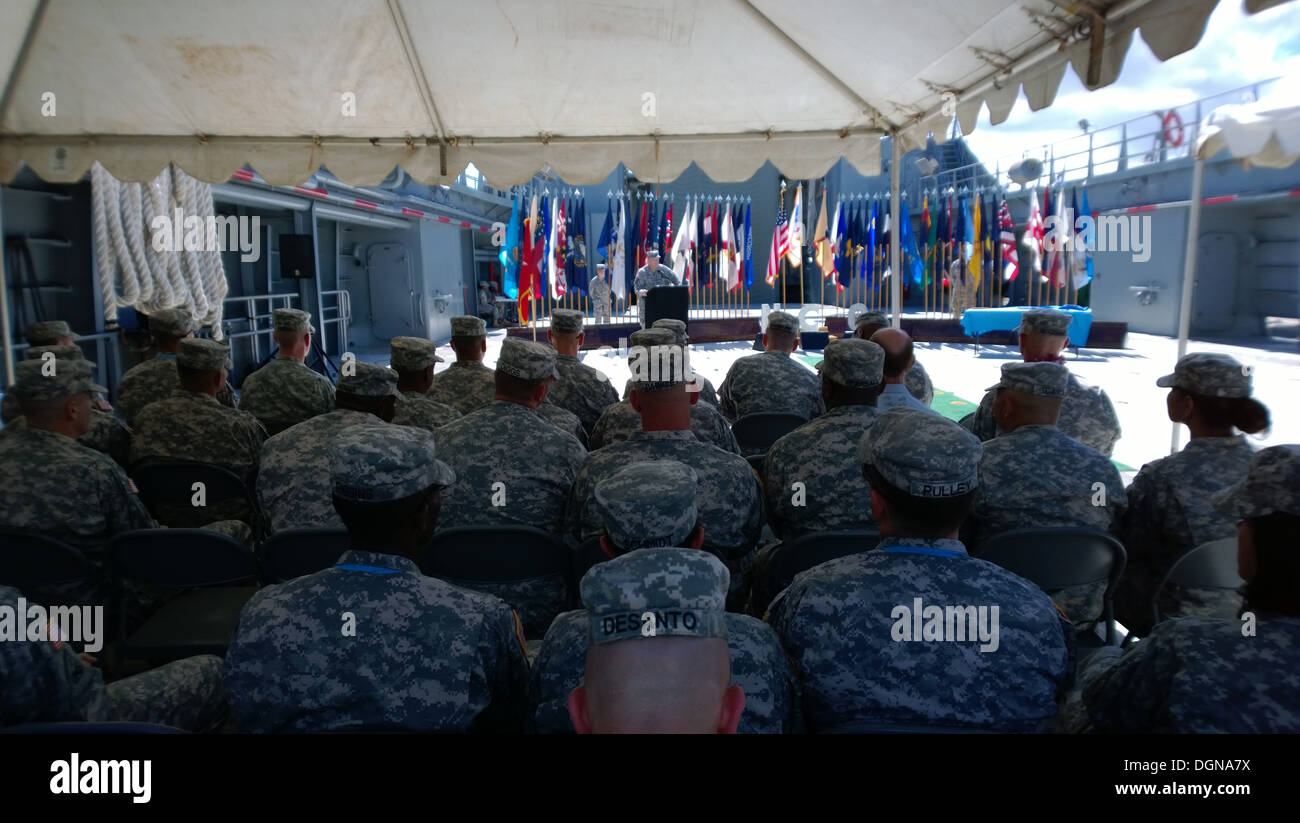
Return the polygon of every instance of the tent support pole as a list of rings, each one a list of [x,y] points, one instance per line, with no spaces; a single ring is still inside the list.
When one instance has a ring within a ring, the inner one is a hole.
[[[9,303],[9,292],[5,267],[4,255],[0,252],[0,341],[2,341],[5,379],[5,386],[12,386],[15,381],[15,372],[12,354],[12,332],[10,326]],[[3,187],[0,187],[0,239],[3,239]]]
[[[1190,325],[1198,248],[1198,238],[1202,199],[1204,160],[1198,153],[1193,170],[1191,201],[1188,221],[1184,271],[1179,317],[1177,357],[1180,359],[1186,354]],[[1171,438],[1171,454],[1178,451],[1182,425],[1174,422]]]
[[[892,311],[892,328],[901,328],[901,306],[902,302],[900,268],[901,231],[900,180],[901,145],[900,135],[895,131],[891,136],[891,190],[890,199],[891,223],[899,225],[891,225],[890,248],[890,299]]]

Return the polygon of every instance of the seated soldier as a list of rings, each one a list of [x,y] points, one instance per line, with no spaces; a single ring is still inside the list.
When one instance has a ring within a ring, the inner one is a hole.
[[[342,528],[343,524],[330,501],[329,456],[333,442],[345,428],[374,420],[391,421],[395,411],[397,374],[390,369],[364,362],[356,362],[352,373],[341,375],[335,399],[336,410],[306,420],[266,440],[262,448],[256,491],[261,510],[271,531],[299,528]]]
[[[667,329],[673,333],[677,345],[682,346],[684,351],[689,354],[689,340],[686,323],[680,320],[672,318],[662,318],[654,322],[650,327],[656,329]],[[701,373],[695,371],[695,382],[699,389],[700,400],[712,406],[716,409],[719,404],[717,392],[711,382]],[[628,400],[632,387],[632,380],[627,380],[622,395],[623,400]],[[633,332],[628,339],[629,345],[635,345],[631,339],[637,332]]]
[[[79,443],[107,455],[124,468],[128,465],[132,436],[131,430],[120,421],[110,406],[97,400],[103,396],[97,392],[92,394],[92,405],[90,426],[86,433],[77,438]],[[66,359],[83,360],[84,354],[79,346],[69,344],[56,346],[32,346],[24,352],[24,359]],[[26,426],[26,419],[22,416],[17,399],[11,386],[5,397],[6,408],[11,404],[15,416],[6,421],[5,430],[18,429]]]
[[[151,403],[168,398],[180,387],[175,366],[179,343],[192,337],[200,325],[188,311],[182,308],[158,311],[149,316],[149,331],[154,344],[155,356],[130,368],[120,379],[117,395],[119,410],[124,418],[133,425],[141,411]],[[228,382],[222,384],[215,396],[219,403],[230,408],[236,407],[237,403],[233,390]]]
[[[906,406],[923,410],[930,410],[929,406],[916,398],[907,382],[915,362],[913,342],[910,336],[900,329],[882,328],[873,335],[869,340],[881,346],[885,354],[883,371],[884,385],[876,404],[881,413],[900,406]]]
[[[702,391],[697,391],[701,378],[698,372],[692,371],[693,381],[687,385],[693,397],[690,410],[692,432],[699,440],[735,454],[740,454],[741,450],[729,425],[713,404],[697,402],[704,397]],[[595,450],[611,443],[629,439],[634,433],[641,430],[640,412],[633,408],[630,400],[623,400],[608,406],[602,413],[591,433],[590,449]],[[656,321],[653,328],[634,331],[629,337],[629,367],[639,351],[651,346],[672,344],[674,340],[672,329],[661,327],[661,323],[678,321]],[[633,382],[629,380],[626,394],[630,395]],[[687,350],[683,347],[684,357]]]
[[[330,412],[334,407],[335,388],[329,379],[307,366],[305,360],[310,353],[314,331],[310,313],[297,309],[277,308],[273,310],[274,338],[279,350],[276,358],[245,378],[241,390],[241,408],[257,417],[270,435],[275,435],[300,422]]]
[[[1224,354],[1194,353],[1182,357],[1172,374],[1159,378],[1156,385],[1169,388],[1166,404],[1169,420],[1187,425],[1191,439],[1181,451],[1144,465],[1128,488],[1129,505],[1119,530],[1127,552],[1127,562],[1115,600],[1117,618],[1133,632],[1143,636],[1150,631],[1155,590],[1176,560],[1187,552],[1207,542],[1236,536],[1235,520],[1214,508],[1211,497],[1224,484],[1245,476],[1255,450],[1239,432],[1256,433],[1269,426],[1269,411],[1251,396],[1251,377],[1241,363]],[[1160,615],[1235,618],[1242,602],[1238,592],[1169,586],[1161,592]]]
[[[1109,459],[1059,430],[1057,422],[1070,375],[1062,364],[1040,363],[1004,363],[1000,383],[989,390],[996,392],[994,415],[1003,434],[985,443],[979,466],[979,488],[963,530],[963,538],[978,557],[982,545],[989,539],[1008,530],[1033,527],[1085,527],[1111,533],[1127,502],[1120,475]],[[1102,617],[1105,582],[1065,588],[1053,598],[1075,625],[1091,623]],[[1050,552],[1053,547],[1044,544],[1043,551]]]
[[[424,338],[398,336],[390,341],[390,366],[398,375],[398,392],[393,423],[399,425],[412,425],[431,431],[463,416],[456,408],[434,400],[426,394],[433,384],[435,364],[443,361],[436,353],[436,344]]]
[[[556,364],[557,376],[549,394],[552,403],[575,414],[589,434],[605,409],[618,401],[618,395],[605,374],[579,360],[578,355],[585,338],[583,327],[585,318],[582,312],[569,309],[553,309],[551,316],[551,324],[546,337],[557,353]]]
[[[352,547],[333,568],[261,589],[245,606],[225,661],[225,680],[240,731],[261,732],[309,731],[385,726],[425,732],[520,731],[527,668],[518,621],[502,601],[422,575],[414,560],[433,535],[445,488],[456,481],[452,470],[436,458],[433,435],[421,429],[391,425],[375,420],[347,428],[331,442],[329,469],[333,504],[346,527]]]
[[[598,484],[594,492],[595,504],[606,527],[599,540],[603,557],[619,557],[640,549],[662,553],[662,569],[671,568],[686,550],[698,550],[703,542],[703,529],[697,522],[695,471],[679,462],[632,463]],[[739,733],[779,733],[795,731],[797,724],[797,689],[783,651],[771,627],[753,618],[728,612],[725,616],[731,663],[731,682],[744,690],[746,704],[737,729]],[[589,617],[585,610],[565,612],[552,623],[533,666],[529,690],[529,707],[535,730],[542,733],[570,733],[574,729],[566,708],[569,693],[583,681]]]
[[[765,350],[761,353],[740,358],[732,364],[718,392],[720,413],[733,423],[742,417],[755,413],[788,413],[811,419],[824,412],[820,387],[814,374],[790,356],[799,343],[798,319],[783,311],[774,311],[768,314],[762,339]]]
[[[0,631],[0,727],[28,723],[83,721],[101,722],[124,721],[157,723],[195,732],[214,731],[227,713],[221,682],[221,659],[212,655],[190,657],[105,685],[102,673],[94,667],[95,659],[85,654],[78,655],[69,644],[45,640],[35,641],[5,636]],[[16,613],[20,606],[20,592],[0,585],[0,608]]]
[[[450,321],[451,335],[450,344],[456,355],[456,360],[445,370],[436,376],[427,394],[432,400],[456,408],[463,416],[493,401],[495,390],[492,369],[487,368],[482,362],[487,349],[486,325],[481,318],[466,315],[452,317]]]
[[[179,343],[173,370],[179,381],[171,396],[148,404],[136,417],[136,431],[131,448],[131,463],[137,465],[146,461],[191,461],[226,468],[252,488],[266,431],[252,414],[222,405],[215,398],[226,383],[229,346],[209,339],[188,337]],[[212,519],[236,519],[252,524],[253,514],[243,500],[215,502],[209,510],[205,507],[202,519],[191,523],[196,511],[158,512],[165,522],[173,526],[195,526]]]
[[[581,597],[587,613],[587,650],[582,683],[569,694],[568,709],[575,730],[580,733],[734,733],[746,706],[742,686],[731,684],[728,625],[723,607],[729,585],[727,568],[716,558],[698,550],[642,549],[595,566],[581,581]]]
[[[1300,647],[1300,469],[1300,445],[1280,445],[1261,450],[1255,456],[1244,479],[1214,495],[1214,505],[1225,515],[1237,519],[1238,573],[1246,581],[1244,610],[1239,619],[1188,617],[1161,621],[1151,634],[1123,653],[1111,646],[1098,651],[1087,662],[1083,675],[1084,699],[1094,729],[1101,731],[1165,733],[1300,733],[1300,691],[1296,687],[1296,649]]]
[[[956,536],[976,491],[980,443],[945,417],[903,407],[881,415],[859,444],[859,457],[870,486],[870,506],[883,538],[877,549],[835,559],[804,572],[771,603],[767,621],[776,629],[801,680],[805,723],[813,731],[848,730],[894,725],[960,727],[1015,731],[1040,731],[1057,715],[1058,701],[1072,683],[1075,664],[1075,632],[1046,595],[1032,583],[990,563],[970,557]]]

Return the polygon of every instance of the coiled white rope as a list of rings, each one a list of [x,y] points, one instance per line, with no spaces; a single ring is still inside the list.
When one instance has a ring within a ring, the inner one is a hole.
[[[148,315],[167,308],[184,308],[194,316],[199,324],[211,326],[213,338],[221,339],[222,302],[229,289],[219,250],[209,242],[216,239],[206,230],[215,214],[210,186],[171,166],[147,184],[119,182],[98,163],[92,167],[93,221],[101,292],[107,326],[115,325],[117,308],[130,306]],[[185,238],[185,226],[172,226],[179,208],[182,221],[192,216],[199,219],[202,250],[185,251],[184,246],[168,251],[154,248],[154,218],[165,217],[162,226]]]

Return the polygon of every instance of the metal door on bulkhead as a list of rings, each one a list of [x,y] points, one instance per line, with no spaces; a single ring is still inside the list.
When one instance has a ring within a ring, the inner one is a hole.
[[[1235,303],[1235,285],[1240,264],[1238,259],[1237,234],[1225,232],[1200,234],[1195,287],[1193,294],[1194,303],[1190,326],[1192,332],[1204,334],[1224,333],[1233,329],[1236,320]]]
[[[372,334],[376,339],[389,340],[398,336],[423,336],[423,329],[417,329],[416,323],[418,304],[421,297],[414,285],[410,251],[403,245],[394,243],[372,244],[367,251],[367,265],[371,303]]]

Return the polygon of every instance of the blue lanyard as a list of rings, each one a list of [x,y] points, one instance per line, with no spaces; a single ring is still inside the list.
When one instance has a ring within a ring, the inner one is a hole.
[[[337,564],[335,568],[352,571],[358,571],[371,574],[379,574],[383,575],[399,573],[399,570],[382,567],[373,566],[358,564]]]
[[[952,550],[929,547],[903,546],[895,546],[881,547],[883,551],[893,553],[903,553],[916,554],[940,557],[950,557],[952,558],[965,556],[964,553]]]

